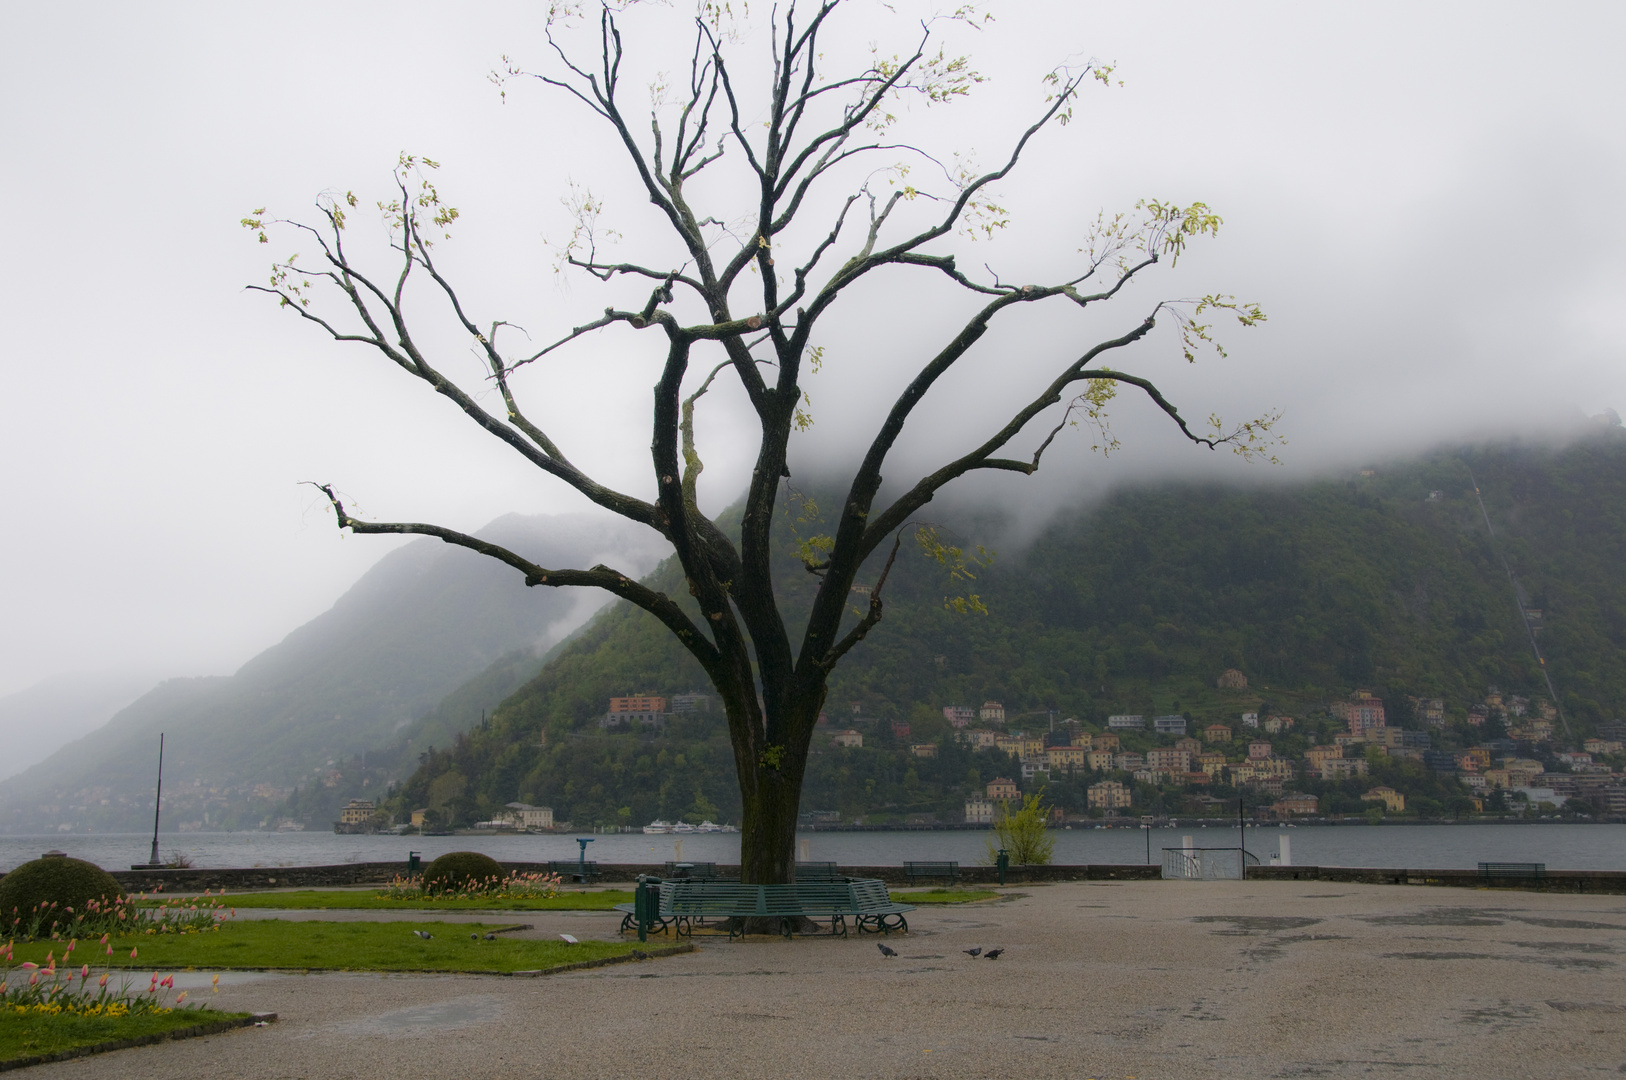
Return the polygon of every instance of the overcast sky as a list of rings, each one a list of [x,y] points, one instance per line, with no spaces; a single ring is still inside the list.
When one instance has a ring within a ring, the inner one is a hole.
[[[583,110],[536,84],[511,86],[506,106],[485,76],[504,53],[543,65],[538,4],[432,5],[130,5],[6,4],[0,58],[0,201],[8,211],[0,276],[0,448],[7,526],[0,535],[0,694],[68,670],[129,668],[161,676],[226,673],[322,609],[392,545],[378,538],[341,538],[303,480],[333,480],[369,513],[474,528],[503,512],[577,512],[584,504],[479,437],[440,400],[357,347],[333,345],[243,285],[264,279],[269,254],[236,224],[254,207],[305,218],[318,191],[353,189],[367,201],[385,194],[395,154],[405,149],[442,160],[439,184],[465,216],[441,255],[484,320],[511,318],[541,341],[634,293],[556,277],[544,242],[569,230],[559,201],[570,181],[593,185],[628,258],[658,258],[671,245],[644,243],[654,217]],[[976,438],[1019,391],[1098,338],[1134,325],[1155,299],[1226,290],[1264,303],[1266,327],[1225,333],[1230,356],[1187,367],[1165,331],[1120,363],[1155,376],[1193,417],[1283,411],[1284,467],[1275,470],[1181,447],[1143,404],[1124,401],[1117,423],[1126,448],[1105,463],[1079,438],[1059,445],[1047,475],[979,483],[977,493],[1031,509],[1067,505],[1132,477],[1189,472],[1253,481],[1366,463],[1456,438],[1541,437],[1626,400],[1621,311],[1626,70],[1615,53],[1626,27],[1620,4],[1100,4],[1022,0],[982,34],[951,33],[991,80],[954,108],[904,115],[930,145],[993,163],[1042,101],[1038,76],[1056,64],[1112,60],[1124,86],[1088,89],[1072,126],[1042,136],[1025,171],[999,189],[1014,224],[994,242],[960,246],[962,267],[986,262],[1006,280],[1043,281],[1066,269],[1096,211],[1129,209],[1140,196],[1211,203],[1226,225],[1163,280],[1139,285],[1116,310],[1090,319],[1039,312],[1001,324],[926,409],[888,478]],[[830,361],[808,384],[817,425],[791,458],[804,475],[841,456],[963,306],[937,289],[888,281],[852,301],[822,336]],[[527,377],[525,389],[574,455],[628,489],[647,492],[647,406],[660,343],[622,329]],[[736,397],[724,388],[703,406],[709,506],[730,501],[748,469]],[[683,64],[682,0],[645,33],[628,23],[633,88]],[[849,19],[830,47],[835,59],[888,30],[873,11]],[[475,373],[458,336],[429,334],[458,374]],[[370,216],[351,239],[376,254],[382,238]],[[277,237],[270,255],[301,249]]]

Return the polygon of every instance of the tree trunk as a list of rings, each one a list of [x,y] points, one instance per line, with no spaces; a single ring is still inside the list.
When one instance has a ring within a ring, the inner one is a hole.
[[[744,797],[740,857],[741,882],[755,884],[774,884],[794,882],[796,825],[798,818],[803,769],[787,762],[781,770],[757,766],[754,786]]]

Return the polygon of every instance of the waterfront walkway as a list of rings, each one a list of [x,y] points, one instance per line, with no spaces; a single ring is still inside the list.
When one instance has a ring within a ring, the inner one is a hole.
[[[281,1014],[276,1025],[29,1070],[30,1080],[95,1075],[172,1080],[177,1076],[357,1078],[690,1077],[1108,1078],[1367,1077],[1562,1077],[1626,1071],[1626,898],[1318,882],[1149,882],[1072,882],[1015,887],[1002,902],[919,911],[889,960],[868,940],[703,940],[693,954],[534,979],[447,976],[227,975],[215,1005]],[[611,938],[618,920],[609,913],[524,913],[535,934]],[[1004,947],[996,961],[967,958],[960,949]]]

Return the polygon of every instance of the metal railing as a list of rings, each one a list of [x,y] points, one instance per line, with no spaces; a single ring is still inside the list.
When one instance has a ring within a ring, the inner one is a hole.
[[[1251,852],[1239,847],[1182,847],[1162,847],[1162,878],[1174,880],[1241,880],[1244,876],[1244,867],[1248,865],[1260,865],[1260,859]]]

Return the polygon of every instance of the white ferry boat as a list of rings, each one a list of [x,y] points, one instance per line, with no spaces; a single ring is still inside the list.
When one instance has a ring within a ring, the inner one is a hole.
[[[721,827],[709,820],[704,820],[696,827],[696,831],[700,833],[713,833],[721,831]]]
[[[692,834],[698,831],[697,827],[686,822],[678,821],[672,825],[668,831],[672,833],[681,834]]]
[[[674,832],[674,827],[672,824],[660,819],[657,819],[643,827],[643,833],[653,835],[668,834]]]

